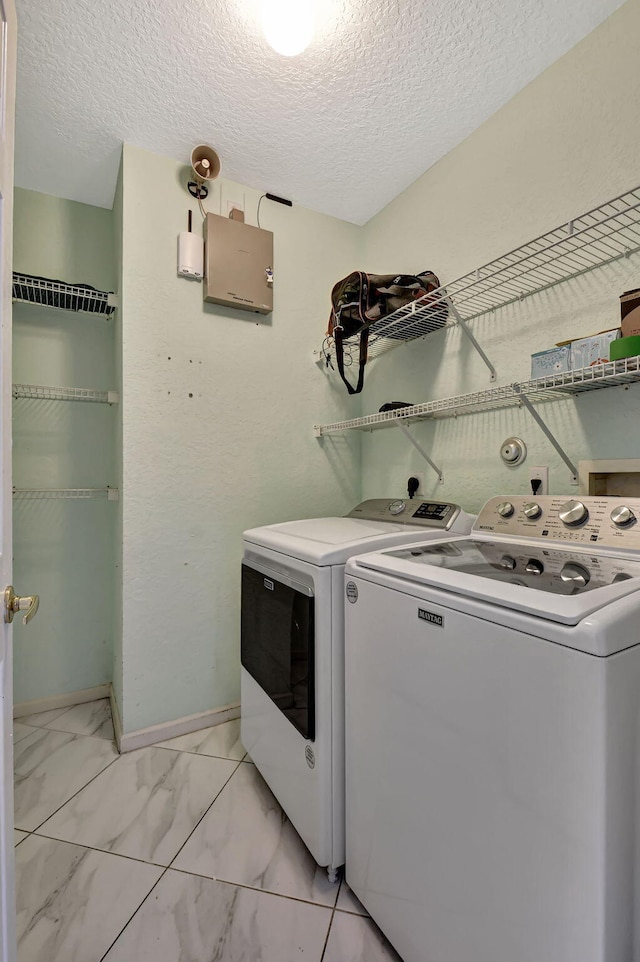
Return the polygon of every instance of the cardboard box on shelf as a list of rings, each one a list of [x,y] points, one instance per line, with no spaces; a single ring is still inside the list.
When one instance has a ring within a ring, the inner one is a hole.
[[[629,313],[622,322],[622,337],[626,337],[638,335],[640,334],[640,306]]]
[[[616,328],[592,336],[574,340],[570,343],[571,357],[571,366],[572,370],[609,362],[611,342],[620,337],[620,329]]]
[[[531,379],[535,378],[553,375],[568,372],[571,368],[571,351],[569,345],[556,347],[536,353],[531,356]]]
[[[640,289],[635,289],[623,293],[620,297],[622,337],[634,336],[640,334]]]

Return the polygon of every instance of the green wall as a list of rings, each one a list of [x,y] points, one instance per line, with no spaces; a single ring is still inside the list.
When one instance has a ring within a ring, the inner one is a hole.
[[[37,618],[26,628],[15,621],[15,703],[101,685],[111,680],[113,640],[114,544],[117,505],[106,501],[40,500],[14,502],[14,583],[18,593],[38,593],[42,602]],[[97,404],[14,399],[14,486],[24,488],[100,487],[118,484],[114,446],[116,408]],[[115,290],[113,214],[109,211],[16,188],[14,222],[14,270],[69,282],[84,282],[101,289]],[[114,322],[38,306],[15,304],[13,331],[14,383],[111,389],[115,387]]]
[[[634,0],[626,4],[539,77],[365,225],[365,262],[369,271],[434,270],[445,284],[639,184],[640,128],[629,119],[637,116],[640,88],[636,51],[640,25],[640,4]],[[363,434],[362,461],[363,496],[373,496],[402,484],[417,470],[424,474],[423,495],[458,501],[471,511],[479,509],[491,496],[530,493],[529,472],[532,465],[549,465],[551,494],[576,495],[568,468],[524,408],[511,407],[414,425],[414,434],[444,473],[444,486],[397,429]],[[640,285],[640,253],[635,254],[471,321],[471,329],[497,369],[497,385],[530,378],[530,355],[565,339],[584,336],[619,325],[619,294]],[[452,326],[392,351],[370,367],[363,396],[363,414],[374,413],[385,400],[396,399],[417,403],[491,388],[489,372],[457,326]],[[640,384],[541,405],[541,414],[573,460],[640,458]],[[528,459],[516,467],[504,465],[499,455],[502,442],[512,434],[526,440]]]
[[[331,285],[360,262],[359,227],[305,209],[262,202],[260,226],[274,232],[274,312],[267,317],[203,303],[202,285],[176,275],[177,234],[186,227],[188,208],[194,209],[194,230],[202,230],[199,209],[186,190],[188,170],[184,165],[125,144],[122,177],[122,287],[123,466],[122,651],[116,641],[116,673],[123,672],[123,683],[117,697],[125,734],[236,702],[239,696],[240,565],[243,528],[296,518],[345,514],[360,498],[360,439],[356,434],[319,441],[313,435],[313,423],[347,417],[360,402],[347,397],[312,359],[325,331]],[[247,223],[255,225],[260,191],[220,178],[212,184],[205,206],[214,213],[226,213],[228,201],[244,200]]]

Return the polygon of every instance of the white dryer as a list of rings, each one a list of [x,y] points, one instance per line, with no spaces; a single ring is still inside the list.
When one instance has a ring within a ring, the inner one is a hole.
[[[330,877],[344,861],[344,565],[349,556],[369,550],[470,531],[473,518],[454,504],[415,499],[411,501],[379,499],[362,502],[345,517],[318,518],[272,525],[245,531],[242,572],[241,669],[241,735],[243,744],[318,864],[329,868]]]
[[[546,497],[493,499],[481,510],[470,537],[399,548],[353,558],[346,567],[346,718],[346,878],[406,962],[638,962],[640,955],[638,920],[640,860],[640,502],[588,497],[583,502]]]

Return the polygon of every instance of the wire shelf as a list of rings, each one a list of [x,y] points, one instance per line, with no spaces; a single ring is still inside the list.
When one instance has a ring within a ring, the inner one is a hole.
[[[314,427],[316,437],[352,430],[372,430],[387,427],[401,421],[414,421],[452,417],[522,404],[521,396],[537,402],[548,401],[610,387],[640,382],[640,357],[633,357],[560,374],[504,385],[473,393],[427,402],[396,410]]]
[[[23,398],[41,400],[79,401],[112,404],[118,403],[119,397],[117,392],[109,391],[98,391],[81,388],[51,387],[27,384],[14,384],[12,391],[14,399]]]
[[[624,256],[640,249],[640,186],[594,209],[490,262],[372,324],[370,328],[368,356],[372,358],[405,342],[430,333],[442,327],[442,313],[446,304],[451,311],[446,325],[454,324],[460,319],[467,321],[546,289]],[[320,358],[327,353],[319,352]]]
[[[112,293],[99,291],[85,285],[73,285],[62,282],[14,272],[12,294],[14,302],[44,305],[67,311],[82,312],[101,315],[109,319],[117,307],[117,296]]]
[[[112,501],[119,500],[119,492],[117,488],[106,487],[104,488],[47,489],[13,489],[13,500],[40,500],[63,499],[106,499]]]

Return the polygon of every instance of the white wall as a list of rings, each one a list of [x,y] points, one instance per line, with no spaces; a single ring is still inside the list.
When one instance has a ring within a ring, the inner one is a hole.
[[[637,123],[640,77],[637,67],[637,39],[640,34],[640,3],[632,0],[529,86],[381,212],[365,228],[367,271],[401,271],[434,270],[445,283],[640,183],[640,129]],[[396,429],[374,432],[363,440],[363,496],[373,496],[402,484],[416,468],[426,474],[425,494],[460,500],[467,508],[476,509],[491,495],[528,491],[528,467],[539,464],[551,465],[551,493],[569,492],[569,471],[525,411],[510,409],[415,426],[415,434],[445,471],[445,486],[438,485],[432,472]],[[590,334],[619,324],[618,294],[640,284],[640,255],[633,256],[472,322],[474,333],[497,368],[499,384],[529,377],[530,355],[568,337]],[[450,329],[400,348],[370,365],[363,400],[363,413],[375,412],[385,400],[426,401],[490,387],[488,372],[458,329]],[[543,413],[573,459],[640,457],[640,387],[635,385],[544,406]],[[523,437],[529,446],[528,460],[518,468],[506,468],[499,459],[500,441],[513,434]]]
[[[16,618],[14,670],[16,703],[97,686],[110,681],[113,643],[114,540],[116,505],[106,501],[50,500],[14,502],[14,583],[18,593],[39,593],[41,601],[38,617],[26,628]],[[102,487],[116,484],[113,434],[115,410],[104,405],[69,402],[16,399],[13,405],[14,485],[21,488]],[[115,289],[112,212],[16,188],[14,214],[14,270],[69,282],[84,282],[104,290]],[[13,315],[13,382],[113,390],[115,382],[113,323],[83,314],[78,315],[39,306],[15,304]]]
[[[314,422],[344,418],[357,409],[311,360],[325,330],[331,284],[359,262],[358,227],[306,210],[262,202],[261,225],[275,233],[275,310],[267,317],[202,304],[202,285],[176,275],[176,237],[186,226],[188,208],[193,206],[196,229],[201,229],[197,207],[185,190],[185,168],[174,162],[125,145],[123,158],[122,353],[123,385],[123,568],[122,690],[119,702],[125,732],[232,703],[239,698],[239,583],[242,529],[296,517],[345,513],[359,498],[359,437],[317,440],[311,431]],[[226,200],[245,197],[247,222],[254,223],[259,192],[227,181],[214,183],[206,207],[226,214]]]

